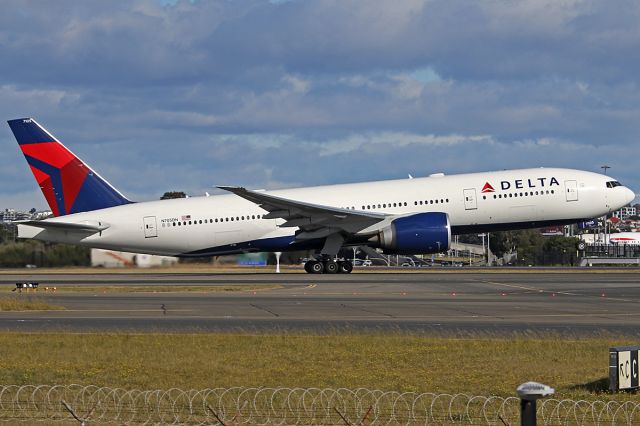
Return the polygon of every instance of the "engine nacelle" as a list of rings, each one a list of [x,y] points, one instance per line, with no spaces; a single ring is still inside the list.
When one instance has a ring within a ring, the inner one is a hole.
[[[392,221],[391,225],[381,230],[369,240],[375,246],[383,249],[385,253],[410,254],[427,254],[441,252],[448,250],[450,246],[451,236],[451,229],[448,214],[443,212],[431,212],[427,213],[420,213],[404,217],[400,217]]]

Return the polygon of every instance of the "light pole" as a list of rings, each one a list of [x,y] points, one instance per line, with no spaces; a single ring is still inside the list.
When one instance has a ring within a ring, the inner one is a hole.
[[[485,238],[487,234],[483,233],[481,234],[477,234],[479,235],[477,236],[482,238],[482,245],[483,259],[486,267],[486,262],[487,258],[485,246]]]
[[[607,221],[607,215],[605,215],[604,218],[604,234],[605,244],[608,245],[608,240]],[[606,165],[602,165],[601,167],[604,171],[605,176],[607,174],[607,170],[612,167]],[[608,247],[607,250],[608,252]]]

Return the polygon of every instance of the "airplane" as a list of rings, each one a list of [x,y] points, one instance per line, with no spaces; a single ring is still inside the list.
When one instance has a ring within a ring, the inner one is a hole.
[[[231,194],[141,202],[132,202],[68,149],[31,117],[7,121],[54,216],[48,219],[23,221],[18,224],[18,237],[98,248],[150,254],[190,257],[224,255],[251,252],[277,252],[306,249],[316,251],[317,256],[304,264],[307,273],[351,273],[353,266],[348,260],[335,261],[341,247],[368,245],[388,253],[407,254],[428,254],[449,250],[452,235],[570,224],[605,215],[630,203],[636,195],[612,177],[585,171],[557,168],[536,168],[451,175],[436,173],[427,177],[266,191],[248,189],[238,186],[217,186]]]
[[[613,233],[609,234],[609,240],[610,244],[629,245],[640,246],[640,232],[622,232],[618,233]]]

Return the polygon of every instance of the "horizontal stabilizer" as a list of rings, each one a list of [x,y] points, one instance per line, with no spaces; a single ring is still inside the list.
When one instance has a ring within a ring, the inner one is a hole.
[[[26,225],[45,229],[69,231],[84,232],[88,232],[93,233],[100,232],[110,227],[109,225],[101,222],[93,222],[87,221],[76,223],[42,220],[28,220],[26,221],[17,221],[12,223],[19,225]]]

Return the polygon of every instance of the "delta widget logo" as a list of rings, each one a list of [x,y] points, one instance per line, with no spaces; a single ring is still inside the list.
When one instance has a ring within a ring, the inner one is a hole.
[[[483,193],[495,192],[495,190],[489,182],[486,182],[481,191]]]

